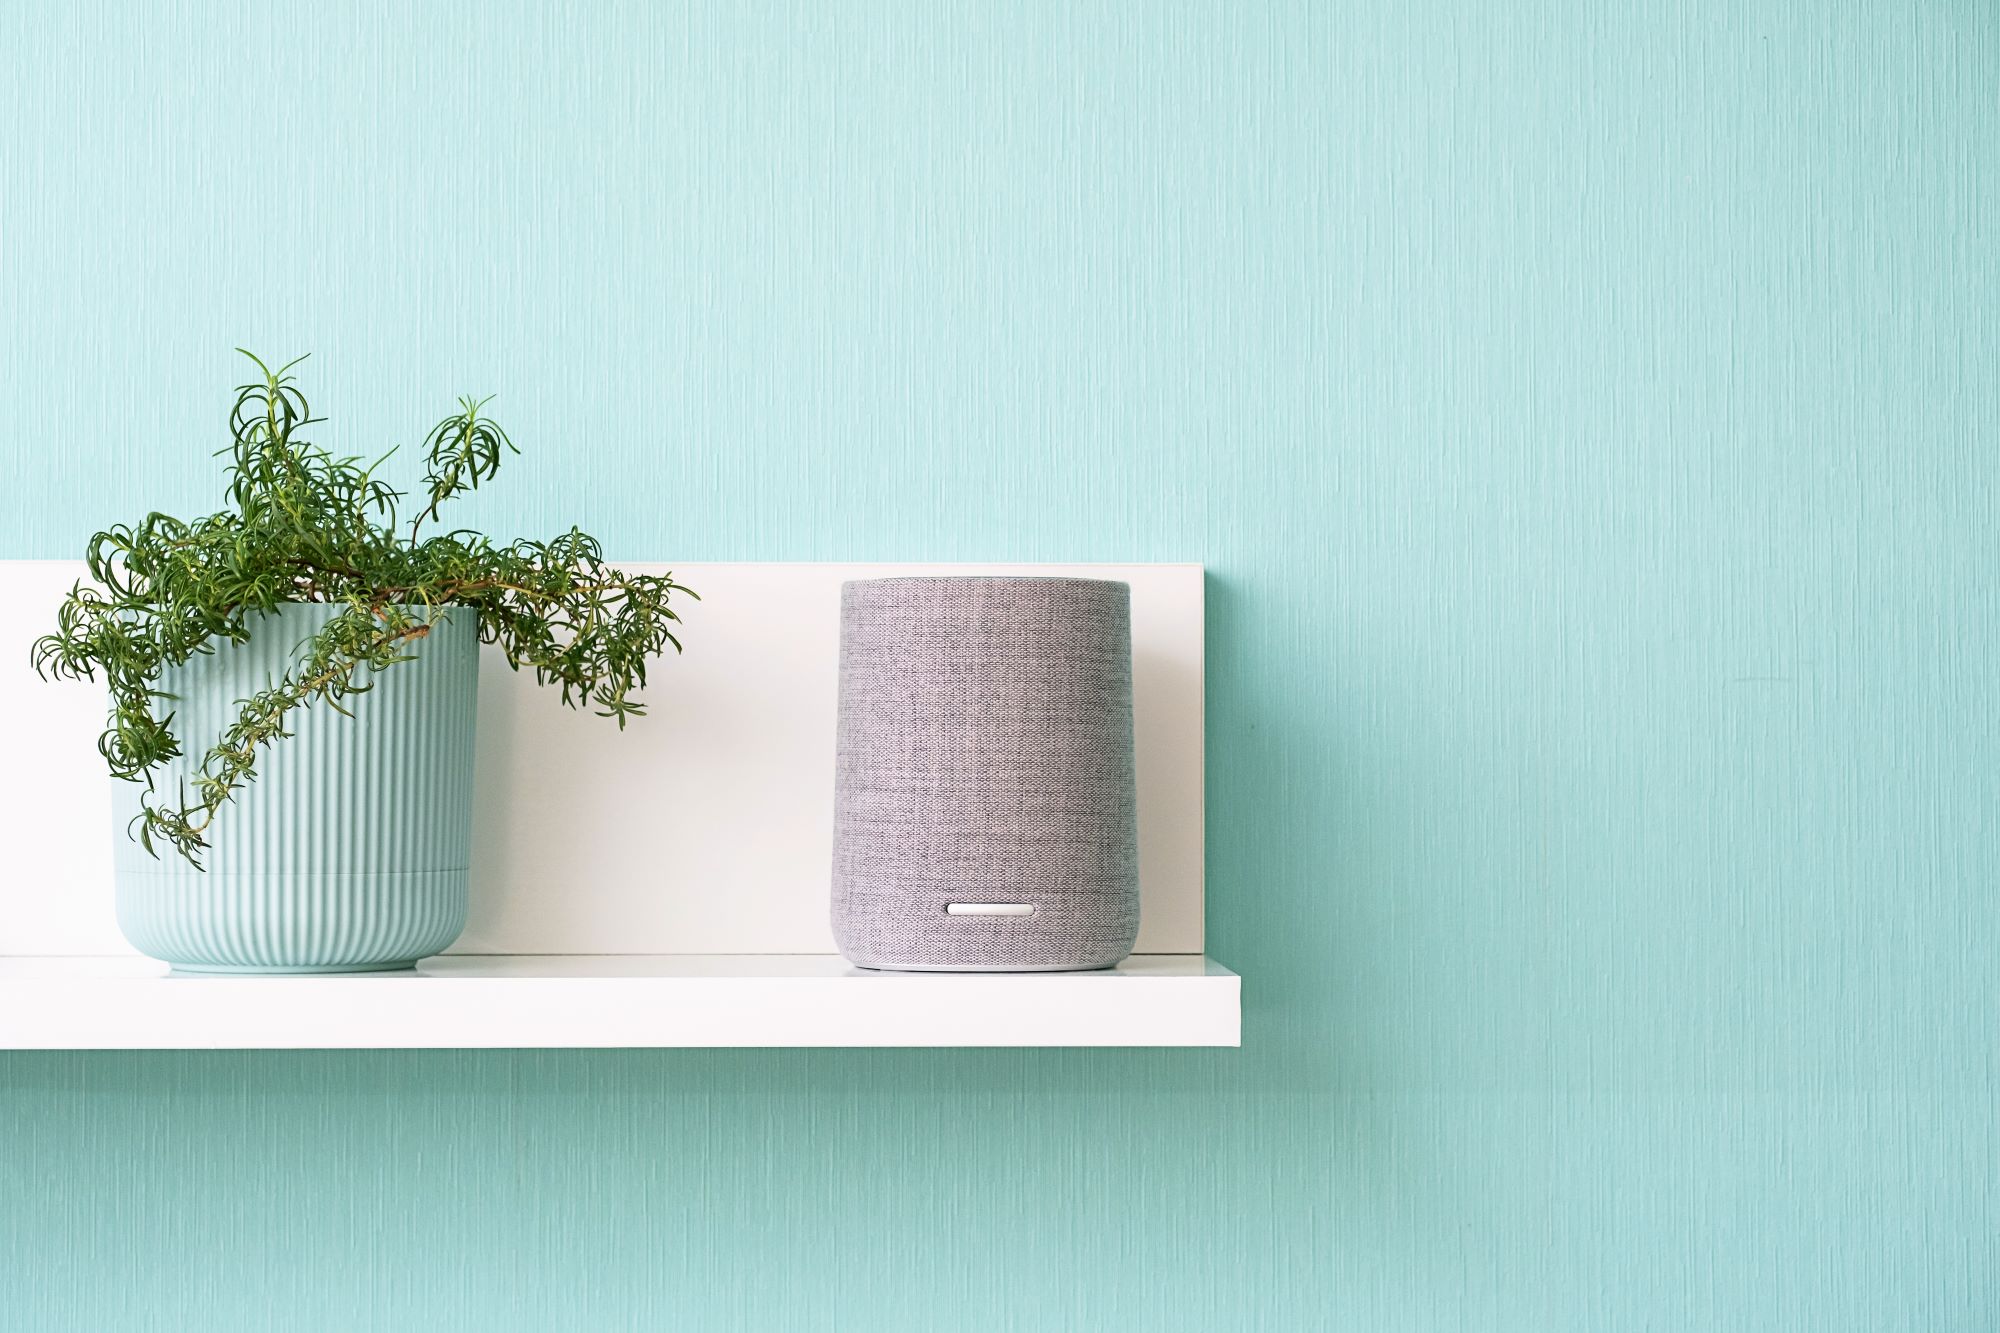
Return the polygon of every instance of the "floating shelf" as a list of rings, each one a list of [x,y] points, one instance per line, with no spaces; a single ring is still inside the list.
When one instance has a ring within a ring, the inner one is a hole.
[[[804,1047],[1228,1047],[1240,1045],[1239,976],[1200,955],[1137,955],[1115,969],[1082,973],[962,974],[868,972],[831,955],[451,955],[426,960],[415,971],[309,976],[208,976],[170,973],[164,964],[137,957],[0,957],[0,1049],[268,1049]]]
[[[1203,571],[1196,565],[673,564],[675,575],[705,598],[688,606],[690,644],[644,724],[622,731],[569,709],[489,649],[482,667],[470,915],[456,953],[431,959],[414,972],[287,977],[169,975],[164,965],[131,955],[115,924],[108,782],[95,744],[105,718],[101,685],[43,682],[30,667],[30,644],[46,631],[50,610],[87,571],[77,562],[0,561],[0,704],[12,761],[0,775],[0,827],[19,832],[0,889],[0,1049],[188,1049],[690,1047],[1185,1047],[1239,1045],[1239,978],[1203,957]],[[852,579],[935,573],[1081,576],[1124,580],[1131,585],[1143,952],[1114,971],[1069,974],[894,974],[857,971],[834,954],[828,915],[841,582]],[[669,566],[619,563],[634,572],[663,572]]]

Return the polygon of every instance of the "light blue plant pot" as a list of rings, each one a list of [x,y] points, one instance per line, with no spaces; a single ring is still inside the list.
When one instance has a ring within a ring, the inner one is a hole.
[[[412,650],[417,658],[374,675],[374,688],[344,700],[352,719],[317,701],[292,716],[293,735],[260,753],[257,778],[215,817],[200,871],[162,843],[155,859],[129,835],[144,786],[115,781],[116,911],[121,931],[139,951],[190,972],[300,973],[402,969],[451,945],[466,924],[478,661],[477,620],[463,609],[449,612]],[[290,604],[254,623],[250,640],[197,657],[163,678],[185,756],[154,771],[160,792],[174,792],[234,717],[236,702],[274,683],[289,671],[300,646],[341,608],[322,604]]]

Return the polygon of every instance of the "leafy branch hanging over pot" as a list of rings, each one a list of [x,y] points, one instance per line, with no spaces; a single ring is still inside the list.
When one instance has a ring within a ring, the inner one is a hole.
[[[87,555],[92,584],[78,583],[59,610],[57,631],[36,642],[32,660],[43,677],[106,678],[112,708],[98,747],[115,777],[149,784],[132,830],[150,852],[161,838],[197,866],[208,828],[237,790],[254,780],[259,751],[288,737],[291,715],[318,702],[346,714],[343,700],[372,688],[372,674],[412,659],[411,649],[451,606],[475,613],[481,641],[500,645],[513,668],[531,667],[540,683],[558,685],[565,705],[588,703],[620,724],[645,710],[633,694],[645,684],[648,660],[679,646],[670,596],[690,591],[665,576],[629,575],[603,564],[599,542],[576,528],[547,542],[521,540],[502,547],[469,530],[425,532],[447,501],[493,477],[513,443],[470,397],[429,433],[421,508],[401,530],[397,506],[405,497],[375,475],[389,455],[366,467],[300,439],[297,432],[317,421],[288,373],[298,360],[274,370],[246,351],[262,377],[240,387],[231,417],[229,510],[189,522],[159,513],[94,535]],[[288,673],[238,704],[236,716],[194,769],[187,790],[155,791],[152,770],[183,754],[161,675],[224,642],[248,641],[252,618],[289,602],[338,603],[346,607],[297,648]]]

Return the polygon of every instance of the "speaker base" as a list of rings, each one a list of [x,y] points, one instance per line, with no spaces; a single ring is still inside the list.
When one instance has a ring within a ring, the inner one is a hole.
[[[850,961],[855,967],[870,971],[940,973],[1024,973],[1079,972],[1109,970],[1117,967],[1121,959],[1113,962],[1094,964],[994,965],[961,965],[862,963]]]

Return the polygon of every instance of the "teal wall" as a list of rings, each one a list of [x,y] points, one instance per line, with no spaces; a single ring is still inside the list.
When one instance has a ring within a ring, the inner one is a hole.
[[[100,522],[211,506],[235,344],[309,361],[325,441],[364,453],[415,440],[459,392],[488,392],[526,452],[472,512],[509,533],[586,522],[628,558],[1201,560],[1210,566],[1209,924],[1213,951],[1247,977],[1241,1052],[58,1053],[0,1057],[0,1326],[9,1330],[718,1329],[1988,1330],[2000,1324],[2000,911],[2000,596],[1994,575],[2000,470],[2000,20],[1986,4],[1601,3],[501,5],[459,0],[427,6],[0,6],[0,557],[72,556]]]

